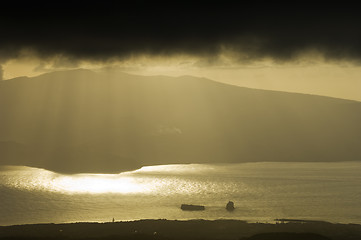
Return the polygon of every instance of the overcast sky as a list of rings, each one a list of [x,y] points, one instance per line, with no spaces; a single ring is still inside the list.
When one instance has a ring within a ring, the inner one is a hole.
[[[170,2],[166,5],[147,2],[136,1],[131,4],[125,4],[119,1],[75,3],[50,1],[45,4],[38,2],[19,3],[2,7],[0,18],[0,78],[8,79],[22,75],[33,76],[47,71],[80,67],[91,68],[118,68],[124,71],[139,74],[194,75],[207,77],[220,81],[242,86],[317,94],[352,99],[361,101],[361,70],[360,66],[361,54],[361,17],[356,6],[342,6],[338,4],[319,7],[294,3],[278,5],[244,4],[223,1],[219,3],[208,1],[189,4]]]

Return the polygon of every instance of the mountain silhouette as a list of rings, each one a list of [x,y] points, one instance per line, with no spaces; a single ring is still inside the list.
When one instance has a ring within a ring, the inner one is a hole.
[[[68,173],[81,172],[118,172],[138,168],[145,165],[180,163],[230,163],[264,161],[352,161],[361,160],[361,102],[311,95],[252,89],[224,84],[207,79],[188,76],[177,77],[157,76],[140,76],[121,73],[96,73],[91,70],[77,70],[47,73],[36,77],[22,77],[0,82],[0,165],[22,165],[45,168],[51,170]]]

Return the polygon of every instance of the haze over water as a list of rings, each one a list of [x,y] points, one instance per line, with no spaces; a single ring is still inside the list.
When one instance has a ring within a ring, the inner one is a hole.
[[[97,221],[104,222],[114,220],[159,219],[239,219],[254,222],[270,222],[277,218],[289,218],[306,219],[345,223],[361,223],[361,178],[360,174],[361,162],[325,163],[274,163],[254,163],[211,165],[201,164],[149,166],[135,171],[117,174],[86,174],[64,175],[41,169],[17,166],[4,166],[0,168],[0,225],[7,225],[31,223],[50,223]],[[188,212],[180,209],[182,203],[205,205],[206,211]],[[230,200],[234,201],[236,210],[232,212],[225,211],[225,204]]]

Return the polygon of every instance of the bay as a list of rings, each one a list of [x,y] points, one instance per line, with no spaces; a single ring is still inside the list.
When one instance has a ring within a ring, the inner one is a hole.
[[[262,162],[258,163],[226,164],[195,164],[148,166],[135,171],[116,174],[61,174],[42,169],[20,166],[0,166],[0,225],[8,225],[38,223],[98,222],[121,221],[144,219],[237,219],[253,222],[272,222],[277,218],[289,218],[327,221],[332,222],[361,224],[361,162],[311,162],[307,163],[295,162],[291,163],[279,162]],[[183,211],[179,208],[182,203],[205,205],[205,211]],[[229,200],[234,201],[236,209],[232,212],[226,211],[225,206]]]

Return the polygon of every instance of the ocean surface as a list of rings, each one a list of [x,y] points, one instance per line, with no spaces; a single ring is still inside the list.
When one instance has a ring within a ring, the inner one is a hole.
[[[116,174],[80,174],[68,175],[55,173],[47,170],[22,166],[0,166],[0,225],[8,225],[38,223],[100,222],[128,220],[147,219],[237,219],[253,222],[272,222],[277,218],[289,218],[327,221],[332,222],[361,224],[361,162],[317,163],[285,163],[274,162],[268,163],[170,165],[144,167],[135,171]],[[179,206],[184,203],[205,205],[206,211],[182,211]],[[234,201],[236,209],[232,212],[225,211],[225,206],[229,200]]]

